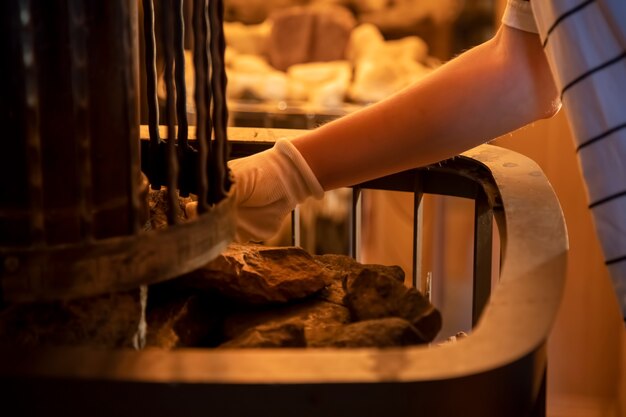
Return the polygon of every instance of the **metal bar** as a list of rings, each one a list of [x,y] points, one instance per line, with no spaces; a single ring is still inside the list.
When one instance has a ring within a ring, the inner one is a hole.
[[[178,138],[179,152],[183,152],[187,148],[188,140],[188,126],[186,102],[185,66],[184,43],[184,31],[183,0],[174,0],[173,8],[175,13],[173,13],[174,27],[173,41],[174,41],[175,76],[176,98],[176,108],[178,131]]]
[[[157,91],[156,49],[156,43],[154,27],[154,5],[152,0],[143,0],[143,13],[145,52],[146,84],[146,91],[150,142],[149,161],[149,171],[152,173],[157,171],[159,156],[159,152],[161,141],[159,131],[159,111]],[[155,189],[159,189],[162,184],[156,183],[152,177],[151,186]]]
[[[359,260],[361,254],[360,254],[362,234],[361,227],[362,203],[362,189],[359,187],[352,187],[352,194],[350,215],[349,222],[350,220],[349,237],[350,240],[349,245],[349,255],[356,260]]]
[[[412,285],[414,288],[418,288],[418,283],[421,278],[422,253],[421,251],[423,239],[423,233],[422,229],[423,219],[423,212],[422,201],[423,195],[420,175],[416,171],[415,176],[415,181],[413,193],[414,194],[413,213],[413,242],[412,265],[413,269],[412,274]],[[425,294],[427,289],[427,285],[422,285],[420,282],[420,288]]]
[[[300,208],[299,206],[296,206],[291,214],[291,241],[293,246],[301,246],[302,237],[301,236]]]
[[[196,179],[198,200],[198,213],[203,213],[208,210],[207,197],[208,189],[207,166],[208,149],[210,140],[210,133],[207,138],[207,111],[209,106],[207,100],[206,93],[208,89],[207,77],[208,75],[208,62],[205,56],[207,49],[206,0],[194,0],[193,22],[194,44],[193,56],[195,79],[194,95],[196,110],[196,138],[198,145],[198,163],[196,171],[197,181]]]
[[[89,102],[87,80],[88,75],[87,70],[88,60],[86,43],[87,35],[86,17],[82,0],[70,0],[68,4],[69,20],[70,64],[72,96],[72,101],[74,113],[74,133],[76,137],[78,160],[79,203],[80,232],[82,240],[89,241],[93,239],[93,203],[92,180],[91,151],[91,137],[89,129]]]
[[[493,226],[493,212],[490,206],[486,195],[482,189],[478,189],[475,203],[474,228],[473,296],[472,303],[472,325],[476,324],[488,301],[491,291],[491,281]]]
[[[204,0],[204,10],[203,27],[206,34],[206,42],[204,45],[204,53],[203,57],[205,69],[205,73],[208,78],[205,88],[205,100],[207,108],[206,126],[206,135],[208,147],[207,150],[207,167],[208,185],[207,204],[213,204],[217,200],[215,188],[215,177],[212,166],[209,162],[213,160],[213,155],[215,152],[215,146],[212,139],[214,128],[214,121],[211,116],[213,99],[214,94],[212,84],[212,58],[211,50],[212,34],[210,29],[211,25],[208,3],[209,0]]]
[[[211,84],[213,92],[213,121],[215,132],[215,150],[211,156],[212,166],[214,170],[213,176],[214,192],[212,203],[216,203],[225,197],[228,179],[226,173],[228,169],[227,164],[226,131],[228,115],[227,111],[225,95],[226,87],[226,78],[224,66],[224,57],[225,45],[222,22],[223,10],[223,5],[221,0],[210,0],[209,6],[210,34],[211,32],[210,46],[212,71]]]
[[[164,77],[166,92],[166,100],[165,115],[167,122],[168,137],[167,142],[167,189],[169,205],[168,218],[168,224],[176,224],[177,220],[178,199],[177,195],[178,161],[177,161],[175,118],[175,104],[174,67],[174,54],[172,41],[173,25],[173,18],[171,13],[173,6],[172,0],[164,0],[163,8],[161,12],[162,22],[162,38],[165,64]]]
[[[28,166],[28,182],[30,206],[30,235],[33,246],[45,245],[44,209],[42,163],[42,153],[40,131],[40,113],[39,90],[37,78],[35,40],[31,9],[31,4],[29,0],[21,0],[19,3],[20,43],[22,47],[21,53],[24,76],[24,104],[26,109],[24,123],[25,140]]]
[[[178,159],[180,168],[179,187],[179,195],[186,197],[188,196],[191,188],[190,184],[192,172],[187,166],[186,162],[189,157],[191,150],[188,145],[187,96],[185,78],[185,54],[184,43],[185,31],[183,0],[173,0],[173,9],[174,33],[173,33],[175,68],[174,66],[175,76],[176,104],[178,143]]]
[[[219,52],[217,56],[218,60],[218,65],[221,76],[221,87],[220,92],[222,95],[222,104],[221,121],[224,126],[221,147],[221,163],[220,167],[223,172],[223,180],[222,185],[224,189],[224,198],[231,185],[231,180],[229,174],[228,162],[229,158],[228,133],[227,129],[229,116],[228,111],[228,107],[226,98],[227,82],[227,75],[225,67],[225,57],[226,43],[224,31],[224,0],[213,0],[217,2],[217,16],[219,21],[218,30],[219,38],[218,40]]]

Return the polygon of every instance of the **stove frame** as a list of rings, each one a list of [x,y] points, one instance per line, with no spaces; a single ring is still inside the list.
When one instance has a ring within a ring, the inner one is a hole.
[[[4,407],[18,415],[110,416],[114,415],[187,416],[366,416],[545,416],[546,344],[563,292],[568,244],[563,216],[556,196],[539,167],[531,159],[499,147],[482,145],[441,164],[396,174],[355,187],[354,209],[358,209],[359,190],[369,188],[414,191],[417,213],[422,192],[473,198],[476,202],[474,325],[471,335],[454,344],[387,349],[335,349],[211,350],[203,349],[112,351],[78,348],[50,348],[30,350],[8,347],[0,347],[0,380]],[[270,147],[276,138],[298,135],[299,131],[236,128],[228,130],[233,157],[249,154]],[[491,227],[495,217],[501,241],[501,266],[499,282],[491,289]],[[356,243],[359,234],[356,214],[352,242]],[[414,237],[419,237],[419,225],[415,224]]]

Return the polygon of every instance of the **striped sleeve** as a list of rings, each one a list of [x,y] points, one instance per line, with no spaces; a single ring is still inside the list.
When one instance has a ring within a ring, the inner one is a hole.
[[[623,313],[626,318],[626,0],[553,0],[533,2],[533,12],[546,55],[550,64],[576,144],[578,158],[587,189],[587,195],[595,226]]]

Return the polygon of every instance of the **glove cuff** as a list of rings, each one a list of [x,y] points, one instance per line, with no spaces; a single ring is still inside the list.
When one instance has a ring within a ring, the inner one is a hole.
[[[314,173],[304,158],[298,150],[289,140],[282,138],[277,141],[274,146],[276,151],[288,158],[288,159],[295,169],[295,172],[299,173],[300,177],[298,183],[306,188],[301,196],[297,196],[299,202],[303,201],[309,194],[318,199],[322,198],[324,194],[324,190],[318,180]]]

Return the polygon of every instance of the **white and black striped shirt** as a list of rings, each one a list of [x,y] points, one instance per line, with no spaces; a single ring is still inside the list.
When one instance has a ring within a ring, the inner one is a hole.
[[[509,0],[502,20],[503,24],[523,30],[539,34],[557,86],[560,90],[563,107],[573,133],[581,169],[586,184],[589,207],[592,211],[595,226],[623,313],[626,321],[626,0],[544,0],[531,2],[520,0]]]

